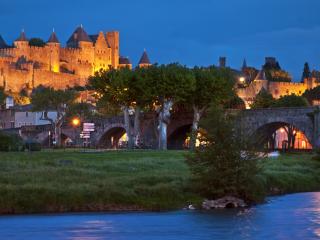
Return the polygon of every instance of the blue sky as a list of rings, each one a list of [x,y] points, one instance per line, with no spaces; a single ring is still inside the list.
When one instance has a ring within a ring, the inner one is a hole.
[[[39,37],[47,39],[54,27],[60,41],[64,44],[75,28],[82,23],[89,35],[99,31],[118,30],[120,34],[120,51],[123,56],[128,56],[135,65],[146,47],[151,61],[160,63],[179,62],[188,66],[217,64],[219,56],[226,56],[228,65],[235,68],[240,68],[244,57],[248,64],[259,68],[264,62],[264,56],[276,56],[281,66],[292,74],[295,80],[299,80],[304,62],[308,61],[311,68],[320,69],[320,0],[209,0],[124,0],[118,1],[100,0],[0,0],[0,34],[9,44],[17,37],[23,27],[28,37]]]

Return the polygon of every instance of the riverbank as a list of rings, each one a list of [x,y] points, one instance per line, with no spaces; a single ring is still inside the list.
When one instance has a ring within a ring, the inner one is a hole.
[[[155,151],[136,151],[132,152],[122,151],[94,152],[52,151],[41,151],[43,152],[23,153],[0,153],[0,214],[21,213],[100,211],[155,210],[153,211],[179,209],[190,203],[201,203],[201,198],[193,193],[190,188],[190,173],[184,161],[184,155],[188,152],[178,151],[159,152]],[[315,191],[320,189],[320,162],[311,160],[312,154],[286,154],[278,158],[262,160],[263,171],[260,177],[263,187],[272,194],[280,194],[296,192]]]

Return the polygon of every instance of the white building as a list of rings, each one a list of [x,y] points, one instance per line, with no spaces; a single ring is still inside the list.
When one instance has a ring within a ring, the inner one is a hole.
[[[45,125],[50,124],[50,122],[46,120],[42,120],[43,114],[43,112],[32,112],[32,106],[30,105],[23,105],[25,106],[20,106],[15,108],[15,121],[14,125],[16,129],[17,128],[28,125]],[[49,111],[51,112],[48,112],[48,117],[55,121],[57,117],[57,112],[53,111]]]

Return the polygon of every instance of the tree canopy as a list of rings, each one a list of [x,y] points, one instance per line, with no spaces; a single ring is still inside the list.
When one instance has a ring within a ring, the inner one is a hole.
[[[304,97],[295,95],[296,94],[293,94],[289,95],[281,96],[279,99],[275,100],[272,106],[273,107],[277,108],[278,107],[305,107],[309,105],[307,100]]]
[[[31,38],[29,41],[29,46],[43,47],[47,44],[40,38]]]
[[[263,88],[262,88],[258,94],[256,96],[253,103],[252,103],[250,107],[253,109],[263,108],[267,108],[271,107],[274,103],[275,100],[272,95],[268,91]]]

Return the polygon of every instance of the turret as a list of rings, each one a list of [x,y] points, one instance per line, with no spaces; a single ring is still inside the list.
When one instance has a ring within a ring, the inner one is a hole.
[[[111,51],[111,63],[114,68],[118,68],[119,60],[119,32],[115,31],[111,32],[107,32],[106,35],[107,40],[109,47],[110,45]]]
[[[20,36],[14,41],[14,45],[16,48],[23,49],[28,48],[29,44],[28,40],[24,31],[25,30],[22,30]]]
[[[138,66],[139,64],[139,68],[147,67],[151,65],[151,62],[150,61],[147,53],[145,49],[141,57]]]
[[[54,33],[54,29],[47,42],[47,47],[48,47],[50,52],[49,67],[50,71],[56,72],[60,72],[60,43],[57,37],[55,31]]]
[[[93,47],[93,45],[92,41],[88,35],[85,31],[82,25],[76,29],[70,37],[67,42],[67,47],[72,48],[78,48]]]

